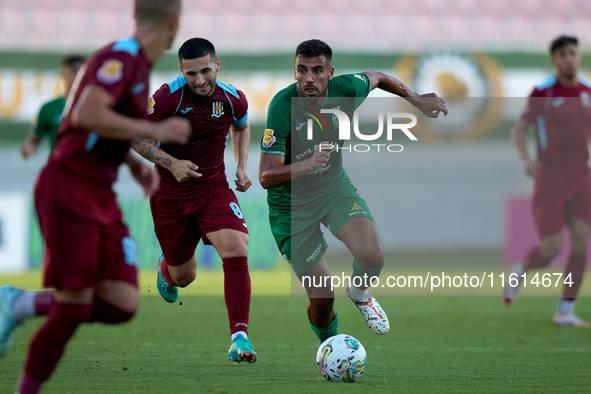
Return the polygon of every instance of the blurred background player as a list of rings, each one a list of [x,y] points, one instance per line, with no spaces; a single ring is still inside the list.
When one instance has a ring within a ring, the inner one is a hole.
[[[571,253],[563,276],[570,279],[573,285],[565,285],[553,322],[557,325],[580,326],[589,327],[589,323],[581,320],[574,313],[575,300],[584,275],[588,242],[591,232],[591,173],[587,162],[589,157],[588,145],[591,128],[591,86],[577,77],[580,61],[577,37],[561,36],[551,42],[550,55],[557,72],[533,89],[527,108],[511,130],[511,138],[518,152],[526,174],[534,178],[533,211],[538,232],[541,239],[539,245],[532,248],[524,259],[513,266],[511,273],[517,275],[518,283],[515,287],[510,286],[509,279],[505,284],[502,297],[505,304],[510,306],[514,303],[525,272],[547,266],[560,251],[563,245],[562,230],[564,222],[568,226],[571,240]],[[526,143],[526,132],[535,124],[537,135],[537,159],[532,159],[528,153]]]
[[[53,150],[66,101],[67,96],[74,82],[77,73],[86,59],[79,55],[71,55],[63,59],[62,64],[61,75],[66,85],[66,94],[43,105],[21,149],[21,156],[26,159],[35,153],[42,139],[46,136],[49,140],[50,154]],[[53,291],[36,292],[32,291],[21,291],[13,298],[7,296],[11,291],[9,286],[3,286],[0,290],[0,304],[4,298],[10,298],[16,306],[15,310],[19,312],[15,320],[22,321],[29,317],[47,315],[53,299]],[[0,305],[0,357],[6,354],[12,342],[12,334],[16,321],[7,315],[2,313],[4,309],[11,309]]]
[[[69,98],[54,150],[35,187],[35,203],[46,248],[44,268],[44,286],[57,289],[48,316],[30,341],[26,362],[18,383],[17,392],[24,394],[37,393],[52,373],[63,353],[65,346],[80,324],[86,322],[120,323],[130,320],[136,311],[138,300],[135,244],[122,220],[122,216],[111,188],[121,163],[126,162],[134,176],[148,194],[158,188],[158,176],[130,153],[130,140],[141,137],[178,142],[186,141],[190,132],[188,122],[179,118],[146,126],[145,104],[148,98],[150,68],[172,44],[178,28],[180,12],[180,0],[136,0],[135,7],[136,24],[133,37],[120,40],[99,50],[89,59],[76,87]],[[1,295],[3,322],[20,315],[12,301],[22,290],[10,288]]]
[[[269,217],[272,231],[280,252],[288,261],[305,288],[310,301],[307,312],[311,327],[321,342],[337,333],[338,319],[334,307],[334,291],[325,287],[316,287],[310,283],[322,283],[321,278],[331,276],[325,255],[327,245],[320,227],[321,222],[340,240],[344,243],[354,256],[352,280],[362,280],[362,286],[355,285],[347,288],[346,292],[361,312],[369,328],[377,334],[386,334],[390,327],[388,318],[376,300],[368,291],[369,284],[363,277],[379,277],[384,262],[382,242],[376,225],[365,201],[359,195],[342,166],[342,151],[315,149],[314,142],[306,139],[307,129],[302,127],[310,116],[292,112],[292,98],[300,97],[305,109],[313,108],[317,116],[320,107],[333,108],[335,102],[327,100],[332,97],[366,98],[372,89],[377,88],[406,98],[429,117],[437,117],[440,111],[448,114],[443,102],[434,93],[419,95],[397,79],[379,71],[366,71],[361,73],[335,76],[331,63],[332,49],[321,40],[308,40],[298,45],[295,55],[295,83],[276,94],[269,106],[266,131],[261,143],[259,178],[261,185],[268,191]],[[341,145],[335,118],[326,116],[327,130],[322,132],[322,140]],[[341,101],[339,108],[350,116],[363,100]],[[304,219],[294,219],[296,205],[305,209]],[[307,186],[310,192],[296,200],[291,198]],[[303,276],[317,279],[312,281],[302,281]]]
[[[178,54],[182,75],[161,87],[149,100],[148,111],[150,120],[163,120],[175,115],[191,120],[192,136],[186,145],[172,144],[157,145],[154,140],[137,139],[133,143],[133,148],[143,157],[156,164],[162,180],[160,188],[151,197],[151,206],[155,232],[163,252],[159,264],[157,287],[164,300],[170,303],[177,301],[178,287],[185,287],[195,280],[197,265],[195,250],[200,239],[214,246],[223,262],[225,300],[229,319],[232,343],[228,355],[229,361],[255,363],[257,356],[247,336],[251,295],[251,289],[247,255],[248,230],[237,199],[227,183],[224,162],[224,151],[230,131],[237,167],[235,184],[238,191],[245,192],[252,184],[246,168],[250,138],[250,129],[247,112],[248,104],[243,92],[215,78],[220,69],[220,61],[211,42],[202,38],[191,38],[180,47]]]
[[[44,137],[48,138],[50,149],[50,155],[54,148],[55,141],[57,137],[59,124],[60,124],[67,97],[74,83],[76,76],[86,59],[79,55],[71,55],[63,59],[62,63],[61,76],[65,83],[66,90],[64,95],[58,98],[48,102],[42,106],[36,119],[26,139],[21,148],[21,154],[23,158],[27,159],[35,153],[40,143]]]

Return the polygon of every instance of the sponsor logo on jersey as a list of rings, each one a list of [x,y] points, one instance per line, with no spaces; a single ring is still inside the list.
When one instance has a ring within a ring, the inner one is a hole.
[[[272,134],[274,134],[274,130],[270,129],[266,129],[264,135],[262,142],[262,146],[265,148],[269,148],[270,147],[275,143],[276,139],[276,137]]]
[[[154,111],[155,101],[153,97],[150,97],[148,100],[147,110],[147,114],[150,115],[155,112]]]
[[[300,130],[303,126],[307,124],[307,122],[303,122],[301,123],[297,126],[295,128],[296,130]]]
[[[97,71],[97,78],[100,82],[105,84],[110,85],[121,80],[123,76],[123,69],[124,65],[121,61],[114,59],[110,59],[105,61]]]
[[[218,118],[224,114],[223,107],[223,102],[221,102],[217,101],[212,103],[213,108],[212,117]]]
[[[137,95],[138,94],[139,94],[145,89],[146,85],[143,83],[139,83],[132,88],[132,92]]]
[[[367,213],[360,205],[355,202],[352,207],[351,212],[350,210],[349,216],[352,216],[358,214],[367,214]]]
[[[193,109],[193,107],[188,107],[179,111],[182,113],[185,114]]]
[[[361,80],[366,83],[367,83],[367,76],[364,74],[354,74],[354,78],[355,77]]]
[[[585,91],[580,93],[581,102],[582,106],[587,108],[591,107],[591,98],[588,93],[588,92]]]
[[[565,103],[566,99],[563,97],[558,97],[552,101],[552,105],[555,107],[559,107],[563,105]]]

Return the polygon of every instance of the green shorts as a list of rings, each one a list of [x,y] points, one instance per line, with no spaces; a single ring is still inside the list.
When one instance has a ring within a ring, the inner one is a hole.
[[[339,192],[338,197],[328,200],[316,209],[312,215],[308,210],[305,218],[292,217],[289,212],[274,210],[270,207],[269,218],[272,232],[280,252],[291,265],[296,275],[303,275],[317,264],[327,249],[327,245],[320,227],[321,223],[327,227],[335,237],[340,229],[347,221],[357,217],[366,217],[374,221],[366,202],[359,195],[352,185],[344,192]]]

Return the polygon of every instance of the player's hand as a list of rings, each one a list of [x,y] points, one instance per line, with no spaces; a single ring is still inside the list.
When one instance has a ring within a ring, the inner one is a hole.
[[[142,187],[144,191],[144,198],[151,194],[157,191],[159,187],[160,182],[160,178],[158,172],[153,167],[137,161],[137,163],[132,164],[128,163],[132,174],[137,181]]]
[[[438,97],[436,93],[426,93],[428,94],[423,94],[413,100],[413,104],[420,110],[428,117],[433,118],[437,118],[441,111],[445,116],[449,113],[445,105],[445,101],[439,97]]]
[[[186,160],[175,160],[171,165],[169,169],[175,178],[179,182],[186,182],[192,179],[198,178],[202,177],[202,174],[197,172],[199,167],[190,161]]]
[[[173,117],[168,120],[152,124],[154,128],[153,138],[157,141],[173,143],[185,144],[191,135],[191,127],[190,122],[188,119],[177,117]]]
[[[538,162],[528,158],[528,159],[523,160],[523,166],[525,174],[531,177],[536,178],[538,175],[541,168],[541,163]]]
[[[330,158],[330,153],[334,150],[334,146],[330,145],[325,141],[322,141],[315,150],[312,156],[309,160],[308,166],[310,170],[315,170],[319,168],[325,168]]]
[[[252,184],[252,182],[248,173],[246,169],[237,169],[236,174],[237,179],[235,180],[236,190],[240,192],[246,192]]]
[[[21,150],[21,155],[24,159],[28,159],[29,157],[35,153],[37,146],[29,142],[27,142],[22,145]]]

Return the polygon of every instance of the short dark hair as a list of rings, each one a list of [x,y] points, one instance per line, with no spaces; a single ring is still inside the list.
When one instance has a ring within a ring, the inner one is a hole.
[[[80,68],[82,65],[86,60],[87,59],[83,56],[75,54],[69,55],[65,57],[62,61],[62,66],[64,67],[68,67],[74,69]]]
[[[551,42],[550,49],[550,55],[554,54],[555,50],[560,49],[569,45],[579,46],[578,45],[578,39],[573,36],[569,36],[563,35],[558,37]]]
[[[319,56],[324,55],[329,64],[332,58],[332,50],[329,45],[322,41],[317,39],[312,39],[303,42],[298,45],[296,49],[295,55],[296,59],[300,55],[307,58],[310,58]]]
[[[203,38],[193,38],[184,42],[179,49],[178,53],[179,61],[186,60],[194,59],[210,55],[211,60],[215,60],[217,57],[216,53],[215,48],[211,42]]]
[[[180,12],[180,0],[135,0],[135,4],[134,8],[135,12],[135,17],[138,25],[159,25],[165,23],[170,16]]]

